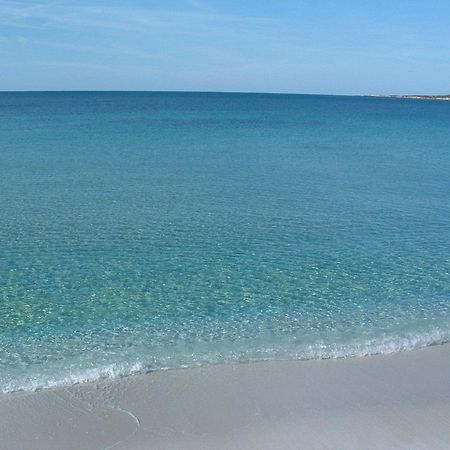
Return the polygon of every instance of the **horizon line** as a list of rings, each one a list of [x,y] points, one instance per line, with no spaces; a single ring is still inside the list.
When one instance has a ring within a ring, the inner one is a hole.
[[[152,90],[112,89],[52,89],[32,90],[34,89],[6,90],[0,89],[0,94],[5,93],[153,93],[208,94],[230,94],[253,95],[270,95],[315,96],[362,97],[383,98],[411,99],[418,98],[450,97],[450,94],[392,94],[382,93],[348,94],[326,93],[309,93],[273,91],[247,91],[207,90],[203,91],[199,90]]]
[[[203,91],[199,90],[185,90],[181,89],[167,90],[145,90],[139,89],[135,90],[129,89],[37,89],[14,89],[10,90],[6,89],[0,89],[0,93],[85,93],[106,92],[115,93],[187,93],[210,94],[233,94],[266,95],[293,95],[326,96],[359,97],[387,97],[399,94],[348,94],[326,93],[310,93],[294,92],[272,91],[247,91],[207,90]],[[413,94],[402,94],[405,95],[415,95]]]

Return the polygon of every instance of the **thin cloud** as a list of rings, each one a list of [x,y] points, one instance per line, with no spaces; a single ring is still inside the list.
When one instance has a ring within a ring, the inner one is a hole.
[[[270,19],[259,17],[250,17],[216,13],[196,6],[193,10],[170,10],[135,8],[114,5],[100,6],[81,5],[53,2],[36,4],[31,6],[22,2],[0,1],[0,23],[13,27],[28,27],[35,28],[77,26],[114,29],[131,32],[145,32],[154,27],[163,28],[198,24],[196,25],[221,22],[247,24],[258,24],[262,25],[270,23]]]

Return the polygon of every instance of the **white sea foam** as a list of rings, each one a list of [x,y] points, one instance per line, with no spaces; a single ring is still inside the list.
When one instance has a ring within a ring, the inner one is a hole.
[[[34,376],[26,379],[21,385],[14,381],[9,382],[1,387],[3,393],[8,393],[18,391],[34,391],[43,389],[59,387],[91,382],[106,378],[113,379],[142,372],[144,368],[141,362],[136,362],[133,364],[112,364],[96,368],[92,368],[76,371],[71,373],[51,376]]]
[[[75,385],[76,384],[93,382],[103,379],[116,379],[122,377],[150,371],[194,367],[202,365],[238,362],[281,360],[335,359],[339,358],[358,357],[380,354],[388,354],[418,349],[428,346],[442,344],[450,342],[450,330],[436,328],[427,332],[418,334],[410,333],[400,336],[384,336],[379,338],[362,341],[356,341],[339,344],[332,344],[321,342],[297,348],[282,348],[277,346],[246,350],[204,354],[198,356],[192,355],[190,361],[184,357],[178,361],[169,359],[171,363],[167,364],[167,360],[149,364],[139,360],[132,363],[118,363],[49,376],[46,374],[34,376],[21,380],[11,380],[2,384],[1,390],[4,394],[19,391],[29,391]]]

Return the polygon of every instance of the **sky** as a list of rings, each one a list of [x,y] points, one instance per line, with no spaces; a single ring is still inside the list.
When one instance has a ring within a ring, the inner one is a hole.
[[[46,0],[0,0],[0,90],[164,90],[310,93],[358,95],[365,94],[450,94],[450,0],[195,0],[89,0],[70,1]]]

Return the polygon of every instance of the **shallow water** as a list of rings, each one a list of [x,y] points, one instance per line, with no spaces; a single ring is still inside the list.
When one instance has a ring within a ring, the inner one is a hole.
[[[360,355],[408,349],[450,340],[450,104],[443,102],[373,98],[288,95],[180,93],[103,93],[0,93],[0,391],[31,389],[147,370],[220,362],[283,358],[318,358]]]

